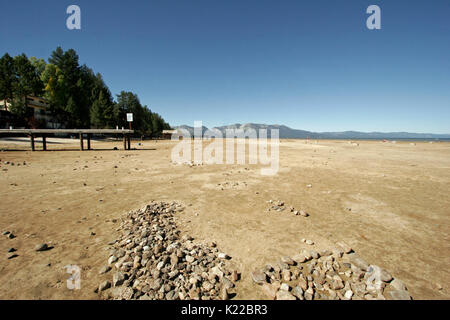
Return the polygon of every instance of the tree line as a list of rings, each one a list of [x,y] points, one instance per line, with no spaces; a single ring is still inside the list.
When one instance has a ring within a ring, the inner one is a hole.
[[[126,113],[133,113],[133,130],[142,135],[158,136],[162,130],[171,128],[158,113],[153,112],[145,105],[141,104],[137,95],[131,92],[122,91],[117,95],[115,101],[100,73],[96,73],[84,64],[80,66],[78,54],[72,49],[65,51],[60,47],[56,47],[47,61],[33,57],[29,58],[24,54],[11,57],[7,52],[0,60],[0,99],[11,103],[9,111],[22,119],[28,119],[28,126],[43,126],[43,124],[31,123],[32,115],[27,107],[27,96],[44,97],[50,106],[46,109],[54,119],[70,128],[113,128],[117,126],[127,128]]]

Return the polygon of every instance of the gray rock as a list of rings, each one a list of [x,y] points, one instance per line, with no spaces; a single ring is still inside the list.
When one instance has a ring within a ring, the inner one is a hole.
[[[313,300],[314,296],[314,290],[310,287],[305,291],[304,296],[304,298],[307,300]]]
[[[264,272],[260,271],[253,271],[251,274],[252,280],[256,283],[260,285],[261,285],[267,282],[266,279],[266,274]]]
[[[348,300],[350,300],[352,298],[353,294],[354,293],[350,290],[347,290],[344,295],[344,297]]]
[[[111,287],[111,283],[109,281],[105,281],[101,283],[98,288],[98,292],[99,290],[100,292],[105,290]]]
[[[277,291],[278,293],[278,288],[272,284],[266,283],[262,285],[262,288],[263,292],[269,299],[274,300],[276,297]]]
[[[118,258],[116,256],[112,255],[113,256],[110,256],[108,260],[108,264],[112,264],[116,262],[117,262]]]
[[[287,264],[289,265],[293,265],[295,264],[294,260],[287,256],[283,256],[281,259],[282,262]]]
[[[369,267],[368,263],[358,255],[355,253],[349,253],[348,256],[351,263],[360,269],[364,271],[367,271]]]
[[[276,293],[276,300],[296,300],[295,296],[294,296],[290,293],[289,292],[284,290],[281,290]]]
[[[407,291],[407,288],[403,282],[397,279],[394,279],[390,284],[390,285],[394,290],[403,291]]]
[[[303,294],[303,289],[301,287],[297,286],[292,290],[292,294],[300,300],[303,300],[304,299]]]
[[[403,290],[394,290],[389,292],[390,296],[393,300],[411,300],[411,298],[408,292],[409,291]]]
[[[317,259],[321,256],[320,255],[317,251],[313,250],[312,251],[311,249],[310,254],[313,259]]]
[[[111,269],[111,267],[109,266],[103,266],[101,269],[100,267],[99,274],[104,274],[110,271]]]
[[[223,287],[220,292],[220,296],[221,300],[229,300],[229,296],[227,290],[227,288],[225,287]]]
[[[124,274],[120,272],[115,272],[113,276],[113,285],[114,287],[119,286],[123,284],[125,280],[125,278]]]
[[[34,250],[37,251],[44,251],[48,249],[48,245],[44,243],[42,244],[40,244],[36,245]]]

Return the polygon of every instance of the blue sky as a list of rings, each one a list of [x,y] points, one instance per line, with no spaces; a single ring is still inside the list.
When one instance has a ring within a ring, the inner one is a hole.
[[[7,52],[13,55],[21,53],[46,59],[57,46],[78,51],[81,61],[101,74],[114,95],[126,89],[138,94],[142,103],[159,113],[173,125],[185,124],[193,125],[194,120],[201,120],[207,126],[249,122],[287,125],[294,128],[316,131],[397,131],[450,133],[450,0],[419,1],[335,0],[288,1],[284,0],[208,0],[48,1],[0,1],[0,54]],[[73,3],[81,6],[82,30],[67,30],[66,25],[66,8]],[[366,29],[366,7],[374,3],[381,7],[382,30]]]

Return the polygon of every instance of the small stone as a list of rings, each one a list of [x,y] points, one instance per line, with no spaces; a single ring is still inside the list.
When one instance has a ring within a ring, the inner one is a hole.
[[[303,289],[301,287],[297,286],[292,290],[292,294],[300,300],[303,300],[304,299],[303,294]]]
[[[296,263],[291,258],[287,256],[283,256],[281,259],[282,262],[287,264],[289,265],[293,265]]]
[[[275,286],[271,284],[266,283],[262,285],[262,288],[263,292],[269,299],[274,300],[276,297],[278,290]]]
[[[433,286],[434,289],[439,291],[442,290],[443,290],[443,288],[441,284],[439,283],[434,283]]]
[[[125,279],[125,278],[124,274],[120,272],[116,272],[113,276],[113,283],[114,287],[119,286],[124,283]]]
[[[294,255],[292,259],[296,262],[299,263],[304,263],[306,261],[306,257],[302,254],[296,254],[298,255]]]
[[[220,292],[220,296],[221,300],[229,300],[229,296],[227,290],[227,288],[226,287],[222,287],[221,291]]]
[[[110,271],[111,269],[111,267],[109,266],[103,266],[101,269],[100,267],[99,274],[104,274]]]
[[[405,291],[407,291],[407,288],[403,282],[397,279],[394,279],[390,284],[394,290]]]
[[[345,252],[343,253],[347,253],[347,254],[352,252],[353,251],[351,247],[345,243],[343,242],[338,242],[337,245]]]
[[[349,255],[349,259],[351,263],[360,269],[364,271],[367,271],[369,267],[368,263],[358,255],[355,253],[350,253]]]
[[[306,290],[308,286],[308,284],[306,280],[306,278],[305,280],[302,276],[299,280],[298,285],[302,290]]]
[[[393,300],[411,300],[411,298],[408,292],[409,291],[403,290],[395,290],[389,292],[390,296]]]
[[[264,272],[258,271],[253,271],[251,274],[251,276],[254,282],[260,285],[266,283],[266,274]]]
[[[11,253],[17,251],[15,248],[9,248],[8,251],[8,253]]]
[[[311,252],[310,250],[310,254],[313,259],[317,259],[321,256],[320,255],[317,251],[312,250]]]
[[[206,281],[202,283],[202,287],[206,292],[207,290],[207,292],[212,290],[214,288],[213,284],[209,283],[211,282]]]
[[[11,233],[10,233],[6,236],[10,239],[11,239],[15,238],[15,235]]]
[[[105,281],[101,283],[98,288],[98,292],[99,290],[100,292],[105,290],[111,287],[111,283],[109,281]]]
[[[219,253],[218,256],[219,259],[229,259],[229,256],[224,253]]]
[[[350,300],[352,298],[353,294],[354,293],[350,290],[347,290],[344,295],[344,297],[348,300]]]
[[[305,291],[304,296],[306,300],[313,300],[314,296],[314,290],[310,287]]]
[[[108,264],[112,264],[116,262],[117,262],[118,258],[116,256],[112,255],[108,260]]]
[[[12,259],[18,257],[18,255],[14,253],[10,254],[9,254],[7,258],[8,259]]]
[[[294,296],[290,293],[289,292],[284,290],[281,290],[276,293],[276,299],[279,300],[296,300],[295,296]]]
[[[310,245],[314,245],[314,242],[313,241],[308,239],[308,240],[305,241],[306,244]]]
[[[291,274],[290,270],[283,270],[282,272],[283,280],[287,282],[291,281]]]
[[[48,249],[48,245],[44,243],[43,244],[39,244],[35,246],[35,251],[44,251]]]
[[[280,291],[281,290],[289,291],[290,289],[289,285],[286,283],[282,283],[280,287]]]

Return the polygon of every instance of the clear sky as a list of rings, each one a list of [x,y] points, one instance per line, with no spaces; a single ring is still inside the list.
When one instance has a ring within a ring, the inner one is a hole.
[[[286,125],[298,129],[317,131],[397,131],[450,133],[450,0],[327,0],[294,1],[280,0],[187,0],[70,1],[60,0],[48,1],[0,0],[0,54],[16,55],[21,53],[46,59],[57,46],[78,51],[81,61],[101,74],[114,95],[125,89],[137,93],[142,103],[159,113],[172,125],[187,124],[192,126],[195,120],[201,120],[207,126],[249,122]],[[75,3],[81,7],[81,30],[67,30],[66,25],[66,7]],[[366,8],[372,4],[380,5],[382,30],[366,29]]]

